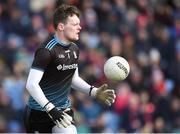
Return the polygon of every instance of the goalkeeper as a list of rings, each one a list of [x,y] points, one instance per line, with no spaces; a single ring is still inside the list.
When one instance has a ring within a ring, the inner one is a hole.
[[[106,83],[98,88],[92,86],[87,83],[79,77],[78,70],[78,63],[79,51],[77,45],[72,41],[77,41],[79,38],[79,33],[81,29],[80,24],[79,14],[79,10],[75,7],[70,5],[62,5],[56,9],[53,18],[53,23],[55,31],[54,35],[49,37],[49,39],[40,45],[38,49],[36,50],[33,62],[27,80],[26,87],[30,95],[26,108],[24,119],[27,133],[32,133],[36,132],[43,133],[77,133],[77,131],[73,119],[73,112],[71,108],[70,100],[68,98],[71,88],[85,93],[95,98],[101,102],[110,106],[115,100],[115,95],[114,90],[108,89]]]

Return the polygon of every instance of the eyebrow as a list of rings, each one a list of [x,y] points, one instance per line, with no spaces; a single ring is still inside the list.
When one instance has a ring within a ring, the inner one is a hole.
[[[76,25],[80,24],[80,21],[69,21],[70,24]]]

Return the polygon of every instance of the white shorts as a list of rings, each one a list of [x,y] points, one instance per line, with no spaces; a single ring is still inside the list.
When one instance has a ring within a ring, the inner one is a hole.
[[[52,133],[57,133],[70,134],[77,134],[77,130],[75,126],[75,125],[72,124],[66,128],[62,127],[63,128],[60,128],[56,126],[55,125],[52,129]]]

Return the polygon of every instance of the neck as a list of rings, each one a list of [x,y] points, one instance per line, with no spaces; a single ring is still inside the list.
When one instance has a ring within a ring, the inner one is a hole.
[[[62,42],[63,44],[67,44],[67,45],[71,42],[69,41],[65,38],[63,34],[56,31],[55,34],[56,38],[60,41],[58,42]]]

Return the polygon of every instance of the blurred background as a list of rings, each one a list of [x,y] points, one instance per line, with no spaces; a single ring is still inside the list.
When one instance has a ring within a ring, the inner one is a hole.
[[[81,22],[82,30],[80,35],[80,39],[77,43],[80,49],[79,68],[80,74],[82,78],[92,85],[99,86],[104,83],[108,83],[110,87],[115,89],[117,97],[115,103],[110,107],[103,106],[96,101],[86,95],[72,90],[70,97],[74,109],[78,132],[81,133],[145,133],[166,133],[180,133],[180,0],[68,0],[67,2],[76,6],[81,10]],[[57,5],[57,1],[53,0],[0,0],[0,132],[25,132],[22,119],[24,107],[27,101],[28,94],[25,88],[26,81],[36,48],[46,39],[49,34],[53,33],[52,18],[53,11]],[[127,59],[130,65],[131,69],[130,73],[126,80],[118,83],[112,83],[105,78],[103,71],[103,64],[110,56],[118,55]]]

